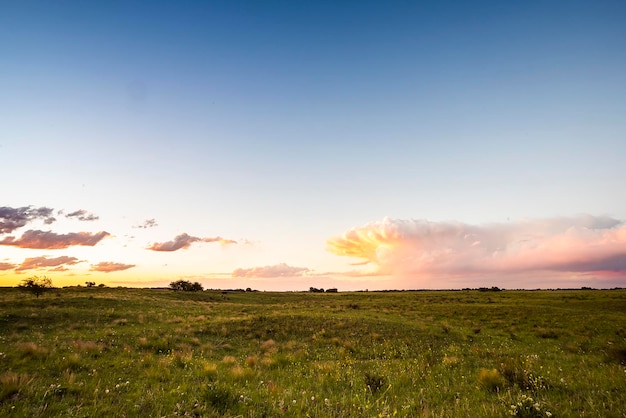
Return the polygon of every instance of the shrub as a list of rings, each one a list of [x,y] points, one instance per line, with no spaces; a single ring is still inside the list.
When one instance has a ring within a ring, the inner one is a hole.
[[[18,374],[8,371],[1,375],[0,376],[0,404],[4,401],[12,398],[17,396],[23,390],[29,386],[32,380],[25,374]]]
[[[24,342],[16,345],[16,350],[22,358],[38,358],[45,357],[48,352],[45,348],[41,347],[36,344],[32,342]]]
[[[495,368],[490,370],[483,368],[479,370],[478,380],[481,385],[486,389],[493,392],[499,392],[503,388],[505,381],[502,375]]]
[[[386,379],[384,376],[372,373],[366,372],[365,375],[365,384],[371,392],[372,394],[376,393],[382,389],[386,384]]]
[[[237,396],[233,393],[229,387],[212,383],[205,388],[203,396],[209,405],[223,415],[237,403]]]
[[[615,361],[621,364],[626,364],[626,347],[612,347],[607,350],[606,354],[609,361]]]
[[[521,389],[535,392],[538,390],[549,388],[549,384],[544,377],[537,374],[532,371],[532,356],[527,356],[525,357],[511,358],[501,363],[500,368],[501,373],[508,382],[513,385],[517,385]]]

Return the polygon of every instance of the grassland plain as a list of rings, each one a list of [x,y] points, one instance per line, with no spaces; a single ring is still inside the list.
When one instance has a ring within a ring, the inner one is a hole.
[[[166,290],[95,288],[55,289],[38,298],[13,288],[0,289],[0,416],[16,417],[77,416],[159,417],[182,416],[299,417],[383,417],[388,416],[439,417],[471,416],[500,417],[511,415],[534,417],[626,417],[626,290],[528,291],[481,292],[477,291],[360,292],[351,293],[177,292]]]

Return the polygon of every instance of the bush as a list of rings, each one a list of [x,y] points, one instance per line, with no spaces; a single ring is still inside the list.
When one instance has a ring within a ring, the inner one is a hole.
[[[230,409],[235,406],[238,400],[236,394],[234,394],[228,386],[221,385],[210,383],[205,389],[203,397],[212,408],[216,410],[221,414],[225,414]]]
[[[203,290],[203,286],[198,282],[191,283],[190,281],[183,280],[179,280],[170,283],[170,288],[174,290],[189,291],[201,291]]]
[[[501,374],[495,369],[490,370],[482,368],[479,372],[478,379],[479,383],[486,389],[493,392],[499,392],[503,388],[505,381]]]
[[[381,390],[386,384],[386,379],[384,376],[367,372],[369,373],[365,373],[365,384],[371,392],[373,394],[374,394]]]

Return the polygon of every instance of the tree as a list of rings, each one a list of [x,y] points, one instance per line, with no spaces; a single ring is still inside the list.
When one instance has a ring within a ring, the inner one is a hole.
[[[203,290],[203,286],[198,282],[191,283],[190,281],[184,280],[179,280],[170,283],[170,288],[174,290],[189,291],[201,291]]]
[[[45,276],[33,276],[23,280],[21,284],[18,287],[24,290],[30,291],[32,293],[38,298],[42,294],[47,291],[53,289],[53,285],[51,279]]]
[[[93,287],[97,284],[95,282],[91,281],[86,281],[85,284],[87,287]]]

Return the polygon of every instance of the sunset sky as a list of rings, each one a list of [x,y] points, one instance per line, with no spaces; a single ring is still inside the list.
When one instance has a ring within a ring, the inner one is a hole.
[[[92,281],[113,286],[165,286],[177,279],[198,281],[208,288],[251,288],[261,290],[305,290],[312,286],[342,290],[448,288],[495,286],[506,288],[625,287],[626,278],[626,1],[427,2],[409,1],[205,1],[55,2],[26,0],[0,3],[0,285],[14,285],[33,275],[47,275],[58,287]]]

